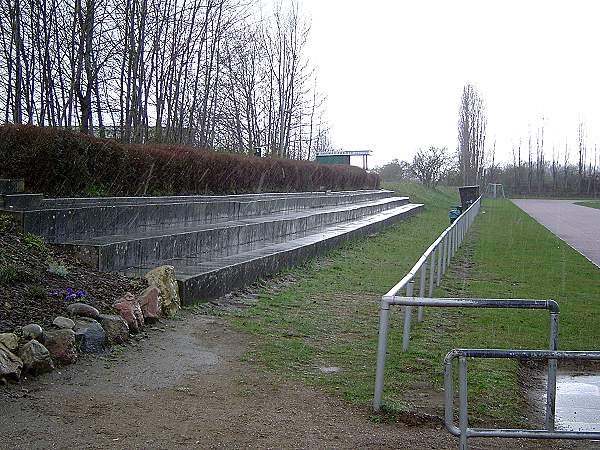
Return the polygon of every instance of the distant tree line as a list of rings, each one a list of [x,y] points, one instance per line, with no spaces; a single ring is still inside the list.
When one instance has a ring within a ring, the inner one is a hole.
[[[529,195],[562,197],[569,196],[600,196],[600,156],[597,145],[592,147],[588,144],[585,122],[580,122],[577,129],[577,141],[574,146],[567,141],[562,149],[553,146],[549,157],[545,147],[544,136],[545,121],[542,117],[541,125],[537,128],[535,140],[530,133],[524,145],[521,139],[512,149],[512,163],[501,165],[490,165],[487,171],[487,177],[490,182],[502,183],[507,190],[513,195],[525,196]]]
[[[452,155],[446,148],[430,147],[426,150],[418,150],[411,163],[394,159],[389,163],[375,169],[383,181],[417,180],[430,187],[435,187],[439,182],[451,185],[464,185],[479,184],[484,191],[488,183],[502,183],[507,195],[522,196],[600,196],[600,153],[596,144],[592,147],[588,142],[586,125],[582,120],[577,126],[577,143],[564,142],[564,147],[553,146],[551,153],[546,150],[545,133],[546,120],[543,116],[534,137],[530,131],[526,140],[521,139],[512,149],[512,162],[501,164],[496,161],[496,143],[486,144],[487,115],[484,101],[475,87],[468,84],[464,87],[459,110],[457,151]]]
[[[0,108],[3,122],[77,129],[84,133],[113,138],[125,143],[169,143],[253,153],[260,147],[267,155],[309,160],[318,149],[328,145],[327,129],[323,117],[324,98],[317,89],[316,75],[304,54],[310,27],[294,0],[276,4],[269,16],[261,16],[259,0],[5,0],[0,11]]]

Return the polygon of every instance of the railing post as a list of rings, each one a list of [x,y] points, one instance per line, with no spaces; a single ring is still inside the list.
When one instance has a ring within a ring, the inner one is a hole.
[[[467,364],[465,356],[459,356],[459,427],[460,431],[459,446],[459,450],[467,450],[467,434],[468,422],[467,387],[468,389],[467,380]]]
[[[452,229],[450,229],[450,231],[446,236],[446,259],[444,262],[444,272],[445,274],[447,269],[450,264],[450,254],[452,251]]]
[[[556,359],[549,359],[548,362],[547,396],[546,413],[546,429],[553,432],[555,428],[555,414],[556,392],[556,383],[557,361]],[[550,316],[550,341],[549,349],[555,352],[558,348],[558,320],[559,316],[558,313],[553,312]]]
[[[406,305],[405,308],[404,322],[402,351],[407,353],[409,346],[410,336],[411,322],[412,310],[412,306]],[[406,297],[413,297],[414,286],[414,282],[410,281],[406,288]]]
[[[453,234],[453,247],[452,256],[454,257],[455,254],[458,248],[458,225],[459,225],[458,223],[455,227],[454,225]]]
[[[438,244],[436,248],[436,252],[438,253],[437,264],[436,285],[437,286],[439,286],[441,281],[441,275],[442,267],[441,269],[442,255],[443,251],[442,246],[443,240],[441,240]]]
[[[435,262],[436,250],[435,247],[430,255],[430,266],[429,287],[429,297],[433,297],[434,282],[435,272]]]
[[[441,274],[442,277],[445,273],[446,269],[446,254],[447,246],[446,244],[447,234],[445,234],[440,244],[442,247],[442,255]]]
[[[387,350],[387,338],[389,326],[389,304],[383,300],[382,300],[380,308],[380,313],[379,332],[377,357],[376,374],[374,398],[373,403],[373,407],[376,412],[378,412],[382,405],[382,397],[384,382],[385,359]]]
[[[420,270],[420,274],[419,297],[426,297],[426,288],[427,266],[427,260],[425,260]],[[418,323],[423,321],[423,306],[418,306],[418,310],[417,319]]]

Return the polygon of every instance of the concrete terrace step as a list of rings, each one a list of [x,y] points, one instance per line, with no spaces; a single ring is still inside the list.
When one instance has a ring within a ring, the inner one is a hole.
[[[84,198],[80,197],[45,199],[42,205],[43,208],[65,208],[74,207],[97,206],[134,205],[173,203],[186,203],[220,201],[252,201],[264,199],[288,199],[302,197],[352,197],[358,195],[382,195],[389,196],[393,194],[393,191],[385,190],[355,190],[353,191],[327,191],[285,192],[281,193],[273,192],[249,194],[217,195],[191,195],[169,196],[147,196],[125,197],[92,197]]]
[[[325,193],[253,194],[235,196],[198,196],[152,197],[91,198],[75,199],[47,199],[36,209],[13,212],[22,225],[23,231],[43,236],[52,243],[110,235],[131,234],[148,231],[173,230],[209,223],[214,223],[279,212],[293,211],[366,202],[391,197],[391,191],[354,191]]]
[[[409,200],[405,197],[389,197],[376,200],[346,205],[305,209],[244,217],[239,219],[161,230],[148,231],[90,238],[81,240],[71,240],[65,243],[73,248],[81,258],[96,268],[103,271],[118,271],[128,267],[154,265],[170,259],[193,256],[204,261],[245,251],[260,241],[273,242],[279,239],[286,239],[299,234],[318,230],[331,225],[359,219],[407,204]]]
[[[251,249],[232,255],[224,256],[207,261],[201,257],[174,258],[162,262],[174,266],[177,275],[182,301],[186,304],[217,297],[256,280],[260,276],[279,271],[311,257],[324,253],[346,239],[375,232],[388,225],[412,215],[421,210],[423,204],[406,204],[355,220],[331,225],[314,232],[305,232],[286,239],[280,239],[269,242],[263,241],[255,243]],[[139,276],[151,269],[152,265],[142,266],[128,268],[124,273],[134,276]]]

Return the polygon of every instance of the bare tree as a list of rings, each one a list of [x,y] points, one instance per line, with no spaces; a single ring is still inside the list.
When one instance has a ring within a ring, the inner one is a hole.
[[[474,86],[468,83],[463,89],[459,111],[458,131],[459,153],[459,163],[462,180],[465,185],[472,184],[477,184],[481,182],[484,168],[485,154],[485,145],[487,122],[487,116],[484,101]]]
[[[414,157],[411,165],[411,169],[414,174],[425,186],[432,187],[436,187],[440,181],[444,174],[444,172],[449,160],[447,148],[439,148],[432,146],[427,150],[419,150]]]

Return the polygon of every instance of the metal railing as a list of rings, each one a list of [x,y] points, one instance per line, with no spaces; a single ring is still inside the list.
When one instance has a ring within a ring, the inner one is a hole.
[[[382,306],[387,300],[399,295],[404,288],[407,297],[413,297],[415,280],[418,277],[419,293],[420,298],[429,298],[433,296],[434,285],[439,286],[443,275],[449,266],[450,261],[463,241],[468,230],[474,221],[480,210],[481,196],[447,228],[441,234],[428,248],[413,267],[382,299]],[[403,343],[402,348],[404,352],[408,351],[412,316],[412,306],[408,305],[405,309]],[[423,306],[418,306],[417,322],[423,321]]]
[[[549,340],[549,349],[554,352],[558,347],[559,306],[554,300],[496,299],[452,298],[433,298],[401,297],[395,296],[391,298],[384,298],[380,310],[379,338],[378,347],[376,373],[373,407],[375,411],[379,411],[382,405],[384,382],[385,360],[387,349],[387,339],[389,324],[389,309],[392,304],[406,307],[413,306],[475,308],[544,309],[550,311]],[[556,388],[556,361],[551,360],[548,369],[546,424],[549,429],[554,429],[554,419]]]
[[[547,399],[547,412],[552,401],[552,422],[550,427],[546,422],[546,429],[490,429],[470,428],[468,424],[467,396],[467,358],[502,358],[540,360],[548,360],[548,385],[553,384],[555,390],[556,382],[556,372],[551,376],[550,371],[550,365],[556,367],[557,360],[600,360],[600,351],[560,351],[526,350],[472,349],[454,349],[447,354],[444,361],[445,405],[445,425],[450,433],[459,437],[459,450],[467,450],[467,441],[469,437],[489,437],[547,439],[600,439],[600,432],[590,432],[554,429],[554,410],[555,394]],[[453,372],[452,364],[454,359],[458,359],[459,405],[459,426],[454,425],[454,403]]]
[[[387,347],[387,332],[390,300],[396,299],[404,288],[406,292],[406,297],[413,298],[414,288],[414,281],[417,276],[419,280],[419,298],[429,298],[433,296],[434,285],[439,286],[442,276],[449,265],[450,260],[464,239],[468,230],[474,221],[480,209],[481,196],[447,228],[441,234],[429,247],[419,259],[413,267],[386,295],[382,297],[380,311],[379,346],[377,360],[377,369],[374,408],[379,411],[381,403],[381,394],[383,387],[383,368],[385,361],[385,354]],[[402,350],[407,352],[410,338],[412,307],[418,305],[414,303],[406,306]],[[419,305],[417,319],[420,323],[423,319],[423,305]]]
[[[452,257],[464,239],[467,232],[480,210],[481,196],[451,225],[447,228],[425,252],[407,275],[384,296],[381,301],[376,375],[373,407],[376,412],[381,409],[384,384],[385,356],[386,358],[390,305],[405,306],[402,351],[408,351],[410,336],[412,307],[418,306],[418,321],[423,320],[423,307],[511,308],[532,309],[548,309],[550,314],[549,350],[453,350],[445,357],[445,421],[447,429],[454,435],[460,437],[460,450],[466,450],[468,437],[538,438],[543,439],[600,439],[600,432],[555,431],[556,379],[557,359],[577,359],[600,360],[600,352],[581,351],[577,352],[557,352],[559,311],[558,304],[552,300],[447,298],[432,298],[434,285],[439,285]],[[480,358],[508,358],[548,360],[548,369],[545,430],[504,429],[483,429],[469,428],[467,409],[467,370],[466,361],[467,357]],[[459,358],[459,427],[454,424],[453,384],[452,362],[455,358]],[[419,296],[414,296],[414,285],[418,277]],[[405,296],[400,295],[405,289]]]

